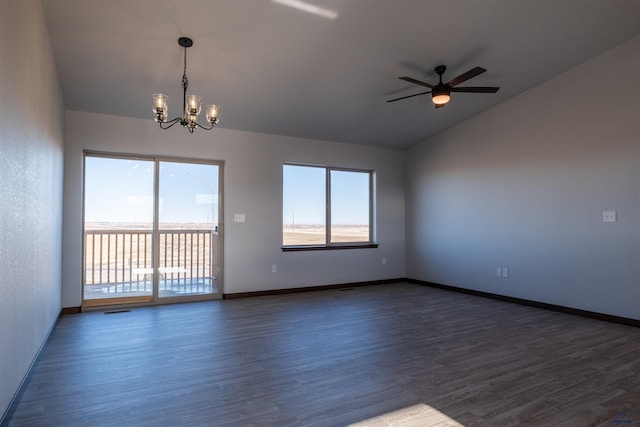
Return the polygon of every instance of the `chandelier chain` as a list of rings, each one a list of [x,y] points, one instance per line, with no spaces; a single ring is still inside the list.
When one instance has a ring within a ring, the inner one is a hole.
[[[184,66],[183,71],[182,82],[183,90],[187,91],[188,85],[188,79],[186,74],[187,64],[187,47],[184,47]]]

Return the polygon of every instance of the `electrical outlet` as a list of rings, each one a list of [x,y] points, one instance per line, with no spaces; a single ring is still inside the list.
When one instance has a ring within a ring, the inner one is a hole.
[[[497,267],[496,272],[497,277],[502,277],[502,269],[501,267]]]
[[[271,268],[272,272],[272,273],[276,273],[277,271],[277,266],[276,264],[272,264]]]
[[[505,278],[509,277],[509,269],[505,267],[503,267],[502,270],[502,277]]]
[[[383,257],[381,260],[381,265],[386,265],[386,257]]]

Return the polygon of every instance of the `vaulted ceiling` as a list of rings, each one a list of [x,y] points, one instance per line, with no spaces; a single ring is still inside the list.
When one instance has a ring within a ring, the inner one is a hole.
[[[324,17],[268,0],[42,0],[67,109],[152,120],[151,94],[161,92],[169,96],[169,117],[180,115],[183,51],[176,41],[181,36],[191,37],[195,43],[188,51],[189,92],[202,96],[204,103],[222,104],[221,127],[240,130],[404,149],[478,114],[610,48],[640,34],[640,1],[632,0],[308,0],[312,4],[337,13],[335,18]],[[435,109],[428,94],[389,104],[386,100],[424,91],[419,87],[398,79],[402,75],[434,83],[438,80],[432,68],[442,63],[447,66],[445,81],[478,65],[489,71],[461,85],[502,87],[497,94],[455,93],[446,108]],[[629,76],[605,75],[583,90],[596,94],[627,80]],[[550,93],[550,102],[563,102],[554,98]]]

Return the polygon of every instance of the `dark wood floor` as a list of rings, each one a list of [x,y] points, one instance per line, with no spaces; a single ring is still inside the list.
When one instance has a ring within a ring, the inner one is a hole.
[[[11,426],[97,426],[179,426],[287,426],[488,425],[611,426],[640,424],[640,329],[411,284],[392,284],[359,288],[135,309],[117,314],[91,313],[62,316],[7,424]]]

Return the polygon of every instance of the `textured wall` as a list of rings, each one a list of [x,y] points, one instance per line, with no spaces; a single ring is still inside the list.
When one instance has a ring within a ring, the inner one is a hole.
[[[224,193],[225,244],[224,259],[224,293],[232,293],[405,277],[404,240],[404,153],[400,151],[329,142],[229,130],[222,127],[209,132],[200,131],[190,135],[183,129],[160,130],[152,119],[144,120],[68,111],[65,146],[65,198],[63,280],[63,305],[67,307],[81,305],[82,180],[83,149],[116,152],[163,155],[220,160],[225,160]],[[284,162],[300,162],[376,170],[377,176],[377,225],[379,248],[335,251],[292,252],[283,253],[281,249],[282,199],[282,166]],[[245,213],[246,223],[232,223],[233,213]],[[271,264],[277,264],[277,273],[271,273]],[[383,267],[381,257],[388,259]]]
[[[640,38],[636,38],[504,103],[481,115],[419,145],[408,152],[407,195],[407,274],[412,278],[631,318],[640,319],[640,192],[640,85],[635,77],[621,81],[621,85],[606,86],[613,76],[640,76]],[[618,223],[602,223],[603,210],[617,210]],[[496,267],[508,267],[509,278],[497,278]]]
[[[0,149],[0,413],[4,412],[61,310],[61,265],[63,142],[64,108],[48,34],[45,25],[40,0],[2,0],[0,19]]]

